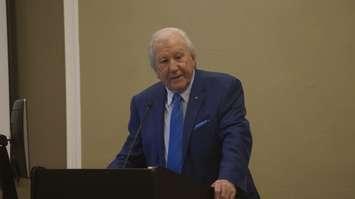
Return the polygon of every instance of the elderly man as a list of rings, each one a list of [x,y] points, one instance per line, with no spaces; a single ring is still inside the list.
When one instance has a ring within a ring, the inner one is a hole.
[[[229,75],[196,69],[196,55],[191,41],[182,30],[175,28],[164,28],[153,34],[149,48],[149,53],[151,65],[160,81],[133,97],[131,103],[131,115],[129,123],[129,135],[121,151],[111,163],[108,168],[158,166],[167,168],[177,173],[189,176],[197,181],[210,184],[215,189],[215,198],[225,198],[232,199],[236,197],[252,199],[259,197],[248,168],[251,151],[252,140],[246,115],[242,86],[239,80]],[[131,145],[132,147],[130,157],[125,161]],[[135,136],[139,128],[141,132],[135,141]]]

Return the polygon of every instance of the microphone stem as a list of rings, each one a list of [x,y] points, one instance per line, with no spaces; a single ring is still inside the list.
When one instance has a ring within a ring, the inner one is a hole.
[[[148,114],[147,114],[151,107],[151,104],[148,104],[146,107],[145,111],[143,115],[143,117],[137,130],[132,143],[130,146],[129,150],[125,158],[124,164],[123,164],[122,168],[126,168],[128,160],[131,154],[133,148],[136,143],[136,141],[138,137],[141,132],[141,131],[143,125],[143,121],[144,122]]]

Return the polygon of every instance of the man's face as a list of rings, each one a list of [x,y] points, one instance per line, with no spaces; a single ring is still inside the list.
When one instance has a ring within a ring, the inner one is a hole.
[[[174,92],[183,92],[188,86],[191,81],[194,68],[195,70],[196,64],[195,57],[191,53],[183,39],[178,35],[173,34],[169,38],[160,40],[156,42],[154,46],[155,52],[155,71],[158,77],[168,88]]]

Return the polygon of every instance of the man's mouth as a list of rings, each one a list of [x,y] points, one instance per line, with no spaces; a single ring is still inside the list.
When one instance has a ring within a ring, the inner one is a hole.
[[[176,80],[182,77],[182,75],[178,75],[178,76],[171,77],[170,79],[172,80]]]

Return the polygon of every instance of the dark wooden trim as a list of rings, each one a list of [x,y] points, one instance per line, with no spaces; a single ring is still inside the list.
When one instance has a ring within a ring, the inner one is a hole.
[[[18,94],[17,87],[18,89],[17,82],[18,69],[17,64],[17,50],[16,29],[16,23],[15,4],[16,0],[6,0],[7,23],[7,27],[8,49],[8,58],[9,80],[9,93],[10,101],[9,105],[11,111],[11,107],[15,100],[19,97]]]

